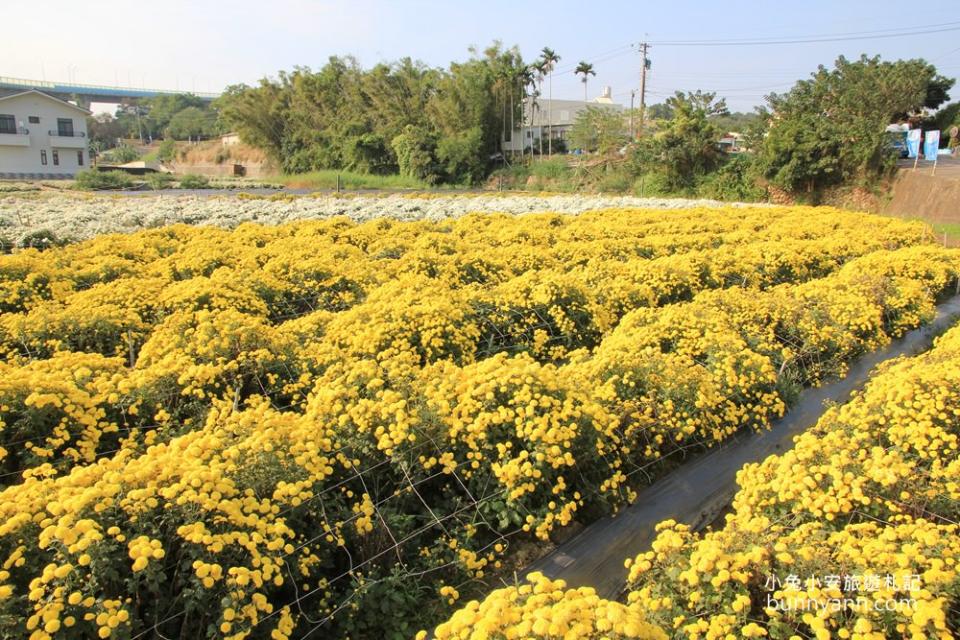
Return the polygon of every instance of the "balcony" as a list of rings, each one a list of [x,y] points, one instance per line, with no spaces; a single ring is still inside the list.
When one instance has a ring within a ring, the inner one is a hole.
[[[0,146],[17,146],[26,147],[30,146],[30,141],[29,130],[21,127],[17,129],[17,133],[7,132],[0,133]]]
[[[85,132],[78,132],[58,130],[49,130],[48,133],[50,137],[50,144],[52,148],[84,149],[87,145],[86,136]]]

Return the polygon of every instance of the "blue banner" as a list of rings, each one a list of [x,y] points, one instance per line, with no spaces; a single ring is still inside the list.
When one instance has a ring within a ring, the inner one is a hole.
[[[924,141],[924,157],[926,161],[935,160],[938,152],[939,147],[940,131],[938,130],[929,131],[927,130]]]
[[[919,152],[921,137],[921,129],[911,129],[907,135],[907,146],[909,158],[916,158]]]

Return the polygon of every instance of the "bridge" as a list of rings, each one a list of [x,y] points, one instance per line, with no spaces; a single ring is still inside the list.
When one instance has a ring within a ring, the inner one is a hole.
[[[138,88],[56,82],[6,77],[0,76],[0,91],[6,92],[19,90],[24,91],[32,89],[39,90],[63,99],[73,99],[81,106],[88,108],[92,102],[120,103],[166,95],[179,95],[188,93],[204,100],[211,101],[217,98],[221,94],[170,90]]]

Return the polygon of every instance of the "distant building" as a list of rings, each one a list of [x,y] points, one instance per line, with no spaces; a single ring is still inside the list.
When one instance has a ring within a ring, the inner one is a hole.
[[[526,98],[523,104],[523,117],[521,122],[516,122],[513,132],[507,132],[503,145],[505,151],[519,152],[524,149],[539,150],[539,142],[542,137],[544,153],[547,149],[548,136],[551,132],[554,140],[566,140],[579,113],[590,107],[609,109],[619,112],[623,111],[623,106],[612,102],[611,88],[605,87],[603,93],[591,101],[567,100],[536,98]]]
[[[229,132],[221,135],[220,139],[222,146],[226,147],[236,145],[240,143],[240,137],[238,133],[234,132]]]
[[[745,137],[742,133],[736,132],[727,132],[719,139],[718,144],[720,150],[729,153],[737,153],[745,150]]]
[[[89,165],[87,130],[86,119],[91,113],[87,110],[36,90],[29,90],[0,97],[0,178],[26,179],[59,178],[70,178]]]

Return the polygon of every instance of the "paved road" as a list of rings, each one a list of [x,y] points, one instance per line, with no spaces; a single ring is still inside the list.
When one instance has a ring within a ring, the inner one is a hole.
[[[915,353],[928,347],[933,337],[960,317],[960,294],[939,307],[936,319],[925,327],[912,331],[886,348],[865,356],[851,366],[848,376],[836,382],[802,392],[798,403],[769,431],[761,433],[745,433],[677,469],[641,492],[636,503],[615,517],[605,518],[590,525],[573,538],[531,565],[523,572],[540,571],[552,579],[563,578],[571,587],[592,586],[605,598],[615,598],[622,592],[627,574],[623,561],[647,549],[654,538],[654,525],[669,518],[701,529],[713,520],[731,501],[736,491],[735,473],[746,463],[759,461],[792,447],[793,438],[815,423],[824,411],[824,401],[843,402],[868,379],[870,371],[880,362],[901,355]]]

